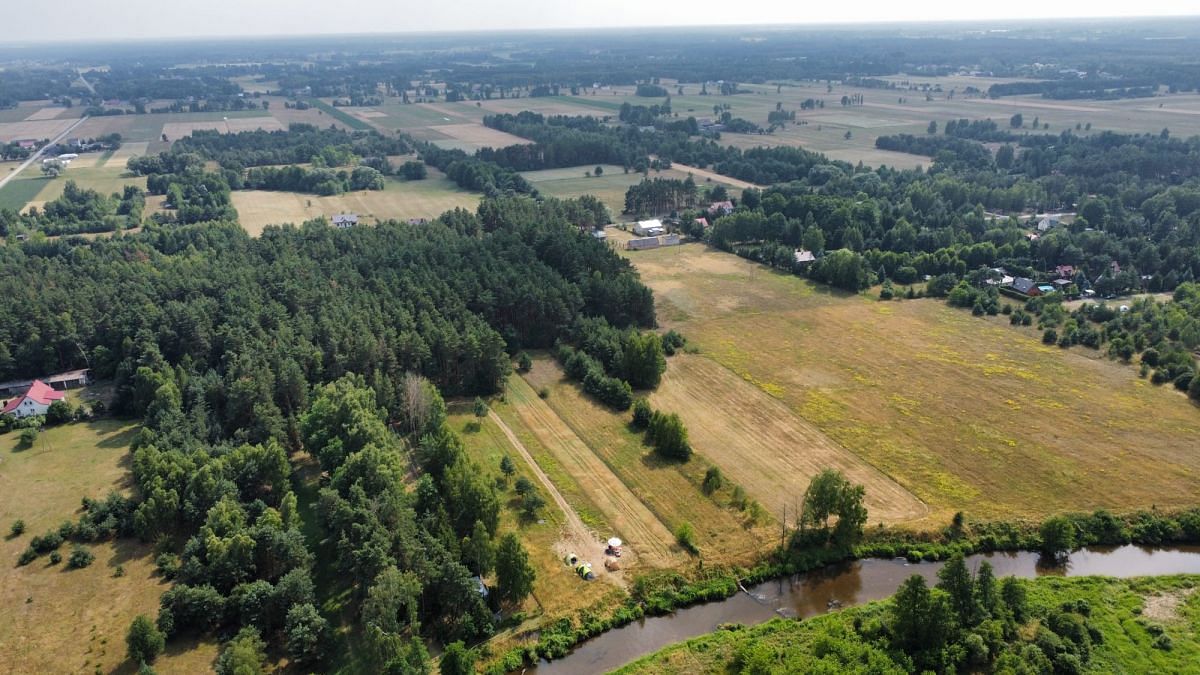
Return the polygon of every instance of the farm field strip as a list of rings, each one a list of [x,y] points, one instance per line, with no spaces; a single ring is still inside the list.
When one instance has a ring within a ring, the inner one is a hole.
[[[867,486],[866,501],[872,522],[897,523],[921,518],[929,509],[908,491],[887,476],[842,447],[769,394],[714,361],[701,356],[681,354],[671,358],[663,382],[650,399],[656,408],[678,412],[685,422],[694,449],[721,468],[724,474],[739,484],[783,522],[786,513],[794,518],[809,480],[823,469],[835,467],[855,482]]]
[[[576,481],[627,545],[636,550],[641,561],[652,567],[669,567],[680,560],[680,556],[672,551],[674,538],[670,531],[610,469],[555,411],[536,395],[528,383],[518,377],[510,381],[509,388],[517,415]]]
[[[743,513],[718,502],[718,496],[707,496],[699,489],[709,464],[698,456],[683,464],[659,458],[643,441],[642,434],[630,429],[628,413],[615,413],[586,396],[577,385],[567,379],[557,363],[548,358],[536,358],[533,369],[525,376],[532,386],[549,389],[548,405],[561,421],[608,470],[670,532],[684,523],[690,523],[696,528],[697,542],[708,560],[745,562],[756,557],[765,541],[765,532]]]

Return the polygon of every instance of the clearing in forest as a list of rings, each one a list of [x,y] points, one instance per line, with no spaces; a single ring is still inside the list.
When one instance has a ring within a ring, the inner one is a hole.
[[[670,531],[663,523],[547,403],[536,394],[527,382],[518,377],[510,379],[507,393],[515,412],[525,425],[551,453],[554,458],[579,486],[582,491],[597,508],[616,534],[625,540],[627,547],[636,551],[638,560],[649,567],[669,567],[682,561],[683,557]],[[544,368],[553,366],[543,360],[537,363]]]
[[[545,406],[555,415],[554,426],[576,439],[576,454],[587,458],[590,472],[605,475],[605,484],[611,484],[623,507],[642,513],[641,522],[656,523],[678,562],[682,555],[671,534],[684,523],[690,523],[695,529],[697,542],[707,563],[743,563],[756,559],[769,540],[774,541],[775,531],[729,504],[726,491],[705,496],[700,487],[709,464],[701,455],[694,455],[690,461],[683,463],[661,459],[643,440],[642,434],[631,429],[629,412],[616,413],[584,394],[577,384],[568,380],[556,362],[549,358],[536,358],[533,369],[524,376],[533,387],[546,390]],[[613,520],[618,533],[635,548],[641,543],[643,535],[630,536]]]
[[[130,538],[88,545],[96,560],[84,569],[70,570],[65,567],[72,543],[62,544],[63,562],[51,566],[47,554],[22,567],[15,562],[32,538],[80,517],[81,497],[102,499],[111,491],[130,491],[129,446],[138,426],[125,421],[103,420],[64,425],[44,430],[32,447],[22,447],[17,431],[0,435],[0,524],[5,538],[0,539],[0,662],[13,672],[114,672],[126,659],[124,638],[130,622],[138,614],[156,615],[161,594],[170,586],[155,571],[153,547]],[[215,642],[184,641],[174,642],[155,665],[162,672],[198,672],[208,670],[218,648]],[[8,536],[12,522],[24,519],[27,531],[18,537]]]

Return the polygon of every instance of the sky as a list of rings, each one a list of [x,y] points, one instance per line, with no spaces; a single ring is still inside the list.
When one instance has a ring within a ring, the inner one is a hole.
[[[604,0],[595,3],[570,0],[197,0],[0,0],[0,13],[8,26],[37,27],[35,32],[13,31],[4,40],[65,39],[84,30],[89,38],[103,39],[429,32],[652,26],[801,24],[909,21],[929,21],[1186,15],[1200,12],[1195,0],[1143,0],[1117,3],[1112,0],[1009,0],[985,2],[966,0],[852,0],[848,2],[802,2],[795,0]]]

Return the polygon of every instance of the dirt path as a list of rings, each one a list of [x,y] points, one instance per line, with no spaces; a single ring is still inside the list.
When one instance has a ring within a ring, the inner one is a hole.
[[[505,435],[511,445],[524,460],[558,506],[565,518],[561,541],[556,544],[561,557],[573,553],[593,563],[593,571],[598,578],[608,578],[624,588],[625,584],[621,571],[613,572],[606,570],[603,563],[606,545],[593,531],[589,529],[537,463],[522,442],[501,418],[493,411],[489,411],[489,416]],[[626,553],[624,562],[630,565],[633,561]]]
[[[672,161],[671,168],[680,171],[693,174],[694,178],[699,179],[710,179],[714,182],[723,183],[736,188],[745,189],[749,188],[762,189],[759,185],[713,172],[708,170],[682,164]]]
[[[538,398],[528,383],[518,376],[510,380],[510,399],[523,422],[578,484],[620,537],[625,540],[626,556],[632,550],[640,561],[652,567],[669,567],[678,560],[673,552],[674,538],[670,531],[646,506],[543,400]],[[592,560],[594,564],[602,561]]]

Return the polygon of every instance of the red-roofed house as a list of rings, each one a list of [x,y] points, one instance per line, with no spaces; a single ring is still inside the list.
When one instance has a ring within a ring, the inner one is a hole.
[[[40,380],[34,380],[26,392],[22,395],[12,399],[0,410],[0,414],[10,414],[19,418],[41,415],[45,415],[52,402],[65,399],[65,392],[55,390]]]

